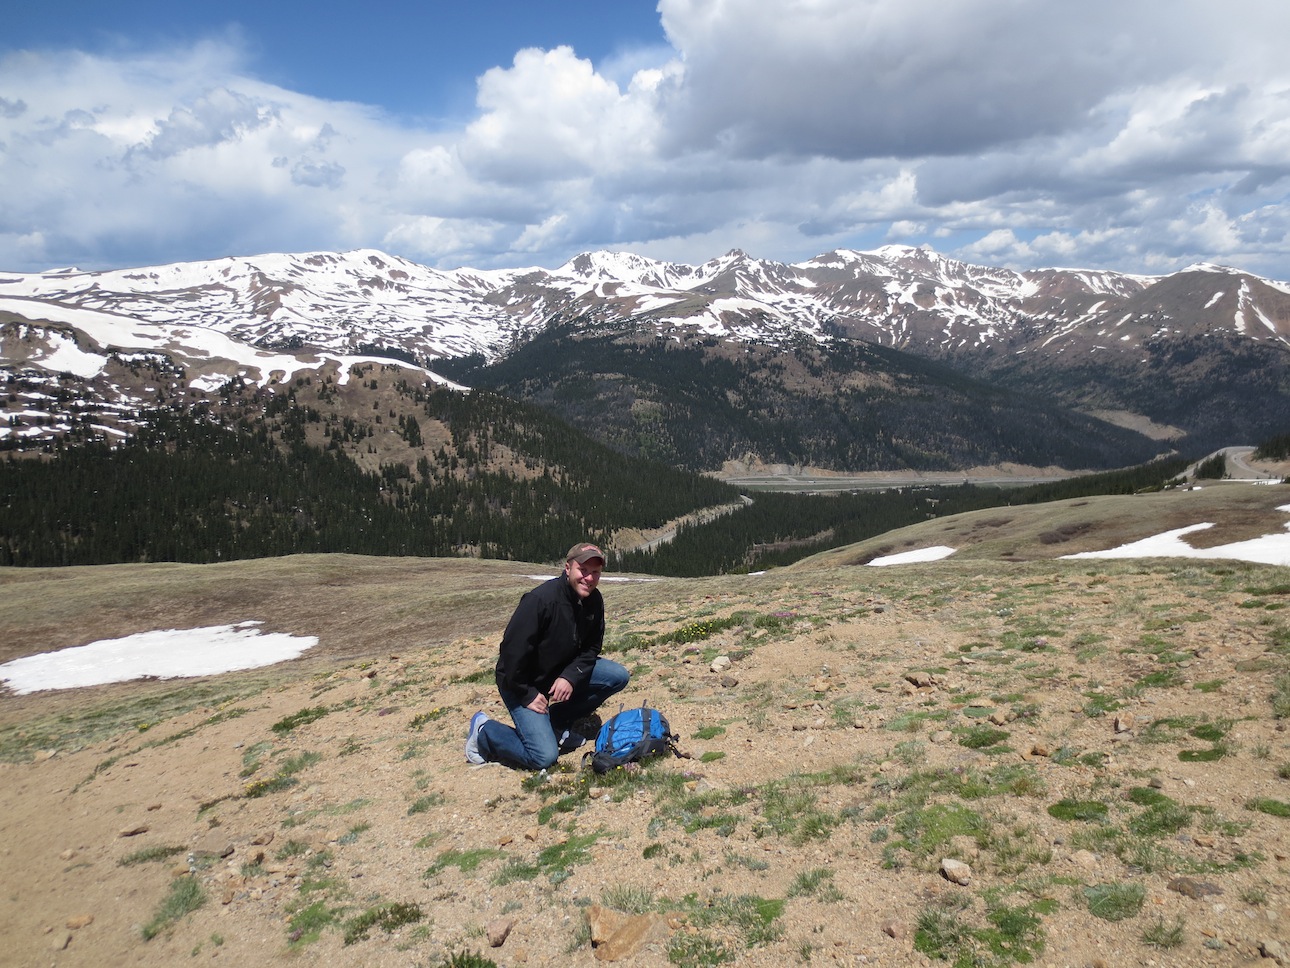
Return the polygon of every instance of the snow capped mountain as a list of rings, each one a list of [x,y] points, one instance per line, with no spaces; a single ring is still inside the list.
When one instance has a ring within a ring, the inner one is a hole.
[[[835,251],[792,265],[756,259],[738,250],[696,266],[668,263],[624,252],[586,252],[554,270],[537,268],[439,271],[368,249],[344,253],[276,254],[127,270],[0,276],[0,295],[109,313],[164,327],[200,327],[261,348],[354,353],[362,347],[396,348],[424,361],[474,352],[493,357],[553,321],[648,326],[667,336],[689,329],[713,336],[773,343],[844,335],[940,355],[995,342],[1014,352],[1034,352],[1045,346],[1089,350],[1111,336],[1126,350],[1161,332],[1225,331],[1253,338],[1285,341],[1290,328],[1290,287],[1217,266],[1196,266],[1167,277],[1134,276],[1101,271],[1050,269],[1022,272],[965,264],[926,249],[887,245],[872,252]],[[27,315],[6,298],[8,311]]]
[[[128,411],[154,393],[208,394],[232,378],[264,387],[328,368],[342,381],[357,360],[414,360],[430,373],[438,359],[474,354],[496,361],[552,324],[594,331],[640,331],[683,342],[698,336],[786,348],[802,341],[865,340],[952,362],[984,353],[1061,365],[1098,358],[1134,364],[1159,340],[1219,337],[1283,347],[1290,343],[1290,285],[1207,263],[1159,277],[1059,268],[1021,272],[960,262],[928,249],[891,245],[868,252],[836,250],[793,265],[757,259],[738,249],[694,267],[610,250],[584,253],[555,269],[436,270],[373,250],[332,253],[274,254],[102,272],[66,268],[37,274],[0,273],[0,372],[8,383],[10,424],[39,413],[32,396],[70,392],[55,385],[61,372],[88,382],[76,392]],[[141,366],[164,388],[142,386]]]
[[[373,341],[408,347],[430,357],[460,354],[503,341],[511,326],[506,309],[491,304],[486,298],[525,270],[502,272],[465,270],[447,274],[373,251],[363,250],[341,254],[270,255],[107,272],[65,272],[0,278],[0,296],[20,296],[77,308],[98,310],[164,326],[199,326],[247,343],[295,348],[303,346],[340,352]]]
[[[99,272],[66,269],[25,275],[0,273],[0,377],[6,400],[0,447],[39,447],[60,435],[124,435],[144,410],[164,404],[197,407],[252,387],[265,398],[318,381],[344,388],[356,372],[372,381],[387,364],[422,371],[409,382],[438,381],[435,361],[470,355],[501,362],[545,335],[612,334],[666,349],[672,342],[718,351],[722,341],[754,343],[765,361],[790,348],[856,339],[943,361],[972,377],[1026,380],[1045,400],[1058,391],[1065,407],[1107,413],[1148,414],[1161,426],[1188,426],[1193,409],[1204,434],[1227,435],[1223,414],[1251,410],[1236,388],[1277,395],[1290,358],[1290,286],[1223,266],[1197,265],[1164,277],[1058,267],[1023,272],[961,262],[928,249],[887,245],[870,253],[842,249],[789,265],[735,250],[694,267],[622,252],[587,252],[556,268],[439,271],[379,252],[278,254]],[[1264,408],[1264,426],[1280,426],[1281,396]],[[1205,395],[1209,386],[1230,387],[1221,401]],[[650,400],[667,400],[668,387],[649,389]],[[628,379],[615,369],[606,386]]]

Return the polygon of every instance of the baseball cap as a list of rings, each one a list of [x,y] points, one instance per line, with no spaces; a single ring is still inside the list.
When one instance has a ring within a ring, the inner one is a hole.
[[[569,551],[566,557],[566,561],[575,561],[582,564],[593,558],[599,558],[603,561],[607,561],[606,555],[594,544],[583,542],[574,545]]]

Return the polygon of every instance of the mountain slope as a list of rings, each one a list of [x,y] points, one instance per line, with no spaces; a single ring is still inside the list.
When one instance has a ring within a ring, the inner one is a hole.
[[[841,451],[826,463],[815,440],[827,431],[811,426],[841,390],[838,381],[779,385],[770,376],[793,369],[792,355],[807,347],[821,359],[855,341],[899,349],[1061,410],[1121,412],[1119,423],[1153,422],[1176,428],[1176,446],[1197,449],[1269,436],[1290,423],[1290,285],[1204,264],[1161,278],[1062,268],[1023,272],[965,264],[928,250],[890,246],[871,252],[834,251],[794,265],[756,259],[738,250],[693,267],[625,253],[589,252],[556,269],[434,270],[374,251],[275,255],[119,271],[0,275],[0,321],[10,443],[47,441],[71,415],[46,401],[63,395],[121,410],[132,405],[127,393],[113,396],[125,365],[171,375],[166,396],[209,394],[233,377],[266,385],[329,369],[342,381],[355,357],[381,357],[460,374],[484,361],[512,370],[545,351],[525,351],[550,332],[668,347],[715,339],[730,358],[744,351],[762,361],[763,412],[757,421],[776,441],[740,427],[759,401],[737,393],[724,408],[709,398],[704,432],[723,443],[727,458],[743,448],[786,460],[858,469],[898,458],[902,450],[875,444],[881,459]],[[1042,421],[1031,430],[1007,429],[1007,447],[981,438],[961,449],[934,437],[911,440],[910,453],[952,467],[995,451],[1037,450],[1031,441],[1051,434]],[[843,406],[839,418],[873,439],[908,436],[909,428],[889,424],[899,407],[861,418]],[[662,376],[602,401],[669,405],[671,390]],[[1126,446],[1120,463],[1136,461],[1135,444],[1090,423],[1077,431],[1105,453]],[[717,444],[704,456],[665,441],[657,452],[712,471],[720,466]],[[558,390],[533,369],[524,377],[530,399],[555,399]],[[634,453],[632,427],[605,428],[605,440]],[[989,436],[989,421],[978,415],[969,437]],[[599,387],[619,379],[611,369],[593,377]],[[1071,466],[1104,466],[1087,456]],[[944,394],[959,409],[972,402]]]
[[[944,365],[866,342],[800,343],[789,351],[710,336],[678,342],[631,332],[590,334],[575,325],[549,328],[497,363],[460,374],[462,379],[549,408],[594,437],[625,453],[647,456],[693,470],[717,470],[730,461],[796,464],[836,469],[947,469],[1011,463],[1042,467],[1104,468],[1152,460],[1161,447],[1139,434],[963,375]]]

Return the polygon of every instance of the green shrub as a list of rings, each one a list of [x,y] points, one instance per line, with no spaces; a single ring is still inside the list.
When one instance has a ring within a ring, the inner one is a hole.
[[[466,952],[455,952],[439,963],[435,968],[497,968],[496,963],[480,954],[473,952]]]
[[[377,926],[388,934],[405,925],[423,920],[424,916],[418,904],[414,903],[392,902],[371,908],[345,922],[344,943],[347,946],[368,938],[370,930]]]
[[[967,748],[980,750],[994,747],[1009,738],[1010,734],[1006,731],[983,725],[974,725],[961,731],[958,740],[959,744]]]

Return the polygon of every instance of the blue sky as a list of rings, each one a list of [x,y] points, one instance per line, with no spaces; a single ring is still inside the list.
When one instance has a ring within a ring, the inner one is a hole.
[[[1023,268],[1056,264],[1158,274],[1208,260],[1290,280],[1290,62],[1280,48],[1290,32],[1290,5],[1277,0],[1087,0],[1079,5],[1016,0],[642,0],[375,3],[364,9],[323,1],[201,4],[72,0],[7,11],[0,41],[0,269],[30,271],[68,265],[108,268],[284,251],[379,249],[436,267],[556,266],[582,251],[605,247],[694,264],[737,247],[759,257],[792,261],[839,248],[922,243],[967,261]]]
[[[473,113],[476,78],[491,67],[508,64],[520,48],[570,46],[598,63],[629,51],[667,47],[654,0],[486,0],[476,3],[434,1],[370,3],[360,14],[351,3],[287,0],[227,0],[217,3],[177,3],[173,0],[113,0],[62,0],[57,4],[27,3],[5,16],[3,48],[138,53],[222,37],[243,51],[248,72],[280,86],[324,99],[358,101],[381,106],[397,114],[439,122],[466,119]]]

